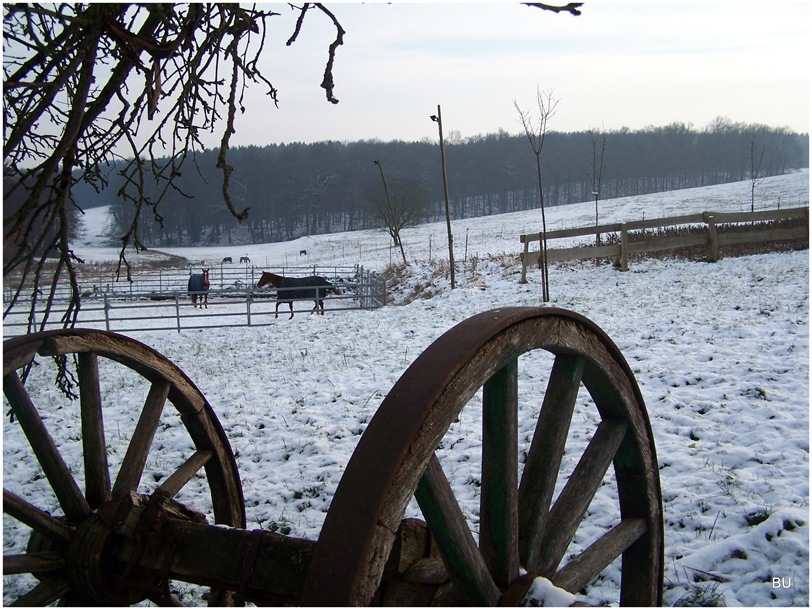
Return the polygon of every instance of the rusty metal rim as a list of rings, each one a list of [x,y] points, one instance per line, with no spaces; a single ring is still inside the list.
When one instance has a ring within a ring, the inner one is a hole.
[[[403,462],[417,457],[408,455],[411,440],[423,423],[428,411],[447,384],[480,349],[511,326],[536,318],[556,318],[574,321],[598,338],[611,357],[630,381],[638,403],[643,406],[643,420],[650,443],[642,451],[648,451],[656,466],[656,454],[642,396],[630,368],[617,347],[597,325],[579,314],[558,308],[511,307],[484,312],[462,322],[445,333],[426,349],[401,377],[384,400],[375,417],[371,420],[348,465],[325,521],[308,576],[302,601],[303,605],[342,605],[364,603],[363,594],[359,591],[358,566],[369,560],[376,527],[384,527],[379,510]],[[361,533],[356,526],[361,523],[376,524]],[[657,478],[655,494],[659,496],[659,482]]]

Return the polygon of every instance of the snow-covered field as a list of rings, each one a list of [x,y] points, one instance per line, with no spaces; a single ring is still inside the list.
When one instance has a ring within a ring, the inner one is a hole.
[[[217,265],[224,257],[231,257],[235,263],[243,256],[248,256],[252,264],[260,266],[333,265],[363,265],[378,272],[392,262],[402,261],[399,249],[391,247],[391,238],[379,229],[310,236],[286,242],[263,244],[157,248],[162,251],[187,258],[191,262],[205,261],[207,265]],[[724,212],[750,212],[750,182],[729,184],[601,201],[599,207],[600,224],[666,217],[707,211]],[[476,257],[481,259],[489,255],[518,254],[521,250],[519,235],[540,232],[540,214],[537,210],[484,217],[451,221],[457,263]],[[767,179],[757,185],[755,210],[809,206],[809,172],[805,171]],[[405,254],[410,262],[448,257],[446,223],[440,222],[404,229]],[[87,210],[85,237],[74,246],[75,252],[89,263],[116,260],[119,249],[97,247],[106,225],[106,207]],[[547,230],[595,225],[595,201],[546,209]],[[132,253],[127,257],[134,262],[157,257],[154,251],[138,254]],[[549,247],[569,247],[574,241],[565,239],[552,241]],[[588,242],[590,238],[575,238]]]
[[[551,267],[549,305],[573,310],[593,320],[615,341],[632,368],[647,404],[657,447],[664,504],[666,564],[665,602],[668,606],[702,590],[723,595],[726,605],[760,606],[809,605],[809,252],[804,251],[721,259],[717,264],[671,260],[636,261],[625,274],[608,265],[574,264]],[[261,329],[232,328],[174,333],[141,332],[132,336],[157,349],[185,370],[212,403],[236,454],[245,495],[249,526],[316,540],[345,465],[379,403],[409,364],[440,334],[475,313],[506,305],[542,305],[538,271],[529,273],[529,284],[520,285],[518,260],[496,256],[521,251],[518,234],[538,231],[538,211],[454,221],[458,289],[449,290],[447,277],[435,272],[444,250],[445,223],[408,229],[403,238],[411,265],[397,289],[396,301],[407,304],[321,316],[300,315]],[[283,244],[170,250],[195,261],[249,255],[255,264],[293,264],[305,248],[309,264],[361,264],[380,271],[399,257],[381,232],[368,231],[306,238]],[[706,211],[749,211],[749,184],[742,183],[602,202],[606,222]],[[478,516],[481,416],[475,398],[448,433],[437,455],[474,529]],[[103,372],[105,420],[111,465],[120,461],[146,393],[121,366]],[[17,426],[4,419],[4,486],[49,510],[57,510]],[[47,374],[28,382],[50,430],[81,481],[75,402],[69,405]],[[530,354],[520,358],[520,431],[532,430],[546,383],[548,359]],[[757,189],[757,209],[809,205],[809,172],[765,180]],[[190,444],[173,417],[159,430],[144,479],[158,480],[170,473]],[[611,484],[601,488],[570,550],[576,553],[612,524],[616,511]],[[579,440],[591,435],[598,414],[581,391],[563,468],[579,456]],[[549,210],[549,229],[594,223],[594,202]],[[616,603],[620,568],[612,566],[579,598],[591,604]],[[27,538],[14,521],[4,516],[4,553],[22,552]],[[86,243],[76,250],[88,260],[106,260],[113,252]],[[21,578],[4,576],[4,602],[19,596]],[[205,499],[193,483],[182,500],[201,507]],[[201,602],[185,585],[180,591],[188,604]],[[419,515],[413,502],[408,514]],[[426,298],[405,298],[419,292]]]

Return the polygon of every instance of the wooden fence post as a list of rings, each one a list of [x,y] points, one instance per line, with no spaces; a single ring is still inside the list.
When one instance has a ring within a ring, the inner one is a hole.
[[[621,252],[620,256],[621,260],[621,271],[624,272],[628,271],[628,264],[627,241],[627,227],[626,223],[621,223]]]
[[[110,306],[108,302],[108,296],[106,292],[104,294],[104,305],[105,323],[106,331],[110,331],[109,310]]]
[[[520,283],[525,284],[527,283],[526,274],[527,269],[526,266],[526,258],[529,253],[529,241],[525,238],[524,247],[524,251],[521,260],[522,267]]]
[[[705,221],[708,226],[710,251],[710,258],[711,262],[717,262],[719,258],[719,254],[718,239],[714,215],[706,213],[705,216]]]

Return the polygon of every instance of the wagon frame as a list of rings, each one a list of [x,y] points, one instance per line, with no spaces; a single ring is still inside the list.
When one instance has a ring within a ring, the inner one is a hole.
[[[599,327],[580,315],[562,309],[517,307],[488,311],[469,318],[442,335],[418,357],[389,392],[358,443],[336,491],[317,543],[261,530],[247,531],[242,487],[228,439],[207,400],[185,373],[160,353],[132,339],[105,331],[72,329],[33,334],[4,342],[4,393],[58,501],[62,515],[51,515],[24,499],[25,490],[4,490],[4,512],[32,529],[26,554],[4,556],[4,574],[32,573],[40,582],[15,602],[19,605],[44,605],[60,599],[69,603],[127,605],[147,599],[162,605],[177,605],[168,585],[172,579],[210,586],[209,605],[260,604],[340,605],[519,604],[537,575],[574,594],[621,556],[621,605],[662,605],[663,539],[662,504],[655,446],[642,395],[623,355]],[[20,376],[36,356],[75,356],[78,370],[85,488],[81,490],[41,418]],[[470,529],[435,454],[435,448],[468,400],[483,388],[482,477],[478,543]],[[151,386],[117,476],[112,480],[105,445],[98,359],[110,359],[136,372]],[[518,453],[518,356],[538,348],[554,354],[554,363],[533,438],[522,470]],[[195,448],[179,468],[146,494],[141,477],[166,400],[175,406]],[[567,549],[611,465],[618,487],[618,524],[560,568]],[[552,501],[578,390],[586,387],[601,419],[598,427],[561,493]],[[201,513],[173,499],[202,467],[209,487],[215,524],[208,524]],[[403,518],[407,505],[415,497],[425,520]]]

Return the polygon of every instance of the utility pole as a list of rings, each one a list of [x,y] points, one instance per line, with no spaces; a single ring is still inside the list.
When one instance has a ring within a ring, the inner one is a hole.
[[[400,247],[404,263],[407,264],[407,262],[401,239],[399,233],[399,229],[389,194],[382,167],[380,161],[376,159],[372,163],[378,166],[382,180],[384,190],[392,221],[392,227],[393,237]]]
[[[440,105],[437,106],[437,115],[431,115],[431,120],[438,123],[439,131],[440,146],[445,200],[445,207],[447,226],[449,251],[450,269],[450,276],[451,288],[455,289],[455,266],[453,250],[453,240],[451,228],[450,217],[448,188],[446,166],[444,151],[444,142],[442,126],[441,109]]]
[[[592,171],[589,175],[592,182],[592,194],[595,198],[596,226],[596,246],[600,246],[600,233],[597,228],[599,225],[599,219],[598,210],[599,200],[602,183],[602,176],[605,166],[604,159],[607,146],[607,139],[605,131],[601,130],[601,134],[600,159],[598,159],[597,151],[598,145],[598,139],[597,135],[592,135],[591,141],[593,149],[593,166]]]

